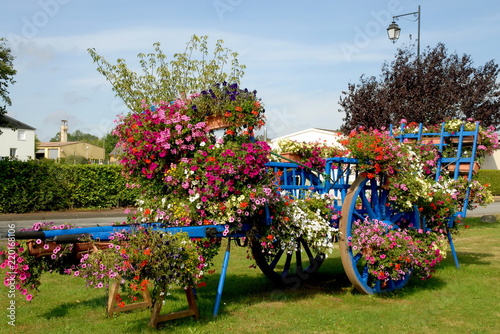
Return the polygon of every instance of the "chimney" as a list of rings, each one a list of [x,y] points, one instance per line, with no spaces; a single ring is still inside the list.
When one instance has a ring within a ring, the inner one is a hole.
[[[67,120],[63,120],[61,121],[60,138],[60,142],[67,142],[68,126],[68,122]]]

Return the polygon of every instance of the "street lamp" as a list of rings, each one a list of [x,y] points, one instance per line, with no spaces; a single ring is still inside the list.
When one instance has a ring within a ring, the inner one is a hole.
[[[419,59],[420,49],[420,19],[421,15],[420,8],[420,4],[418,7],[418,11],[399,15],[393,16],[393,20],[392,22],[387,29],[388,37],[394,44],[399,38],[401,29],[399,27],[395,22],[395,18],[396,19],[400,17],[409,15],[413,15],[416,17],[416,21],[418,21],[418,25],[417,46],[417,59]]]

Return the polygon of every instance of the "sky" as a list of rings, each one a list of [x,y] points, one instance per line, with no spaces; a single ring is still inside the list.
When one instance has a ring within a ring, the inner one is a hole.
[[[170,57],[184,50],[192,35],[209,36],[209,46],[222,39],[225,47],[239,53],[239,62],[246,65],[245,75],[241,78],[241,86],[257,91],[265,106],[267,119],[267,137],[274,138],[310,128],[337,129],[342,125],[344,114],[340,112],[338,102],[349,83],[359,83],[360,76],[379,76],[383,62],[392,62],[398,48],[416,48],[418,26],[415,15],[405,15],[395,20],[402,30],[400,39],[394,44],[388,39],[386,30],[394,16],[416,12],[421,6],[420,43],[422,51],[443,42],[449,53],[469,54],[477,67],[490,60],[500,62],[500,2],[496,0],[436,0],[432,1],[396,0],[319,0],[313,1],[285,0],[197,0],[185,1],[163,0],[24,0],[20,1],[1,1],[0,6],[0,37],[5,37],[15,59],[16,83],[8,88],[13,103],[7,110],[9,115],[35,128],[40,141],[47,141],[59,132],[61,120],[68,120],[70,134],[77,130],[101,137],[112,130],[118,115],[129,112],[112,90],[111,84],[101,75],[87,50],[93,48],[109,62],[115,63],[118,58],[125,59],[131,68],[139,68],[137,54],[154,52],[153,43],[159,42],[164,53]]]

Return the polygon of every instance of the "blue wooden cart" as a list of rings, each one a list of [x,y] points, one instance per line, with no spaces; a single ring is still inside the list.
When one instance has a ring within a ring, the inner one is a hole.
[[[341,221],[331,221],[340,231],[338,240],[341,258],[346,275],[358,291],[369,294],[386,292],[403,287],[408,281],[410,275],[399,281],[391,281],[387,284],[381,284],[368,274],[367,266],[363,263],[361,251],[354,251],[347,241],[352,236],[353,223],[358,220],[376,220],[393,225],[398,225],[401,220],[409,221],[414,227],[425,228],[425,220],[420,217],[418,208],[408,212],[401,212],[392,208],[387,188],[382,186],[385,182],[384,176],[369,178],[361,175],[356,169],[358,159],[342,157],[327,158],[324,172],[319,173],[294,162],[269,162],[266,167],[281,175],[281,189],[297,196],[303,191],[314,191],[320,193],[327,193],[335,197],[335,209],[342,212]],[[422,124],[415,133],[406,133],[404,123],[394,137],[401,141],[408,140],[417,140],[424,141],[428,138],[437,137],[438,139],[434,144],[441,152],[452,144],[456,153],[454,157],[439,157],[437,171],[435,177],[437,181],[441,173],[454,169],[453,176],[456,180],[464,171],[468,179],[472,181],[479,131],[479,123],[473,131],[466,131],[463,126],[459,131],[452,133],[445,131],[444,122],[439,132],[424,133]],[[292,253],[281,251],[271,258],[265,256],[259,243],[251,243],[251,250],[258,266],[266,276],[277,284],[287,286],[299,284],[319,269],[325,258],[324,254],[314,254],[305,241],[299,239],[297,241],[297,250]],[[191,238],[218,237],[225,237],[229,239],[223,262],[213,313],[218,314],[224,284],[229,263],[231,240],[246,237],[252,225],[244,225],[238,233],[226,234],[224,225],[211,225],[163,228],[160,224],[152,223],[149,227],[163,230],[173,233],[186,232]],[[21,238],[40,239],[62,243],[72,243],[84,234],[96,241],[107,241],[113,233],[131,227],[121,226],[101,226],[74,229],[17,233],[16,237]],[[468,193],[465,202],[454,215],[448,218],[448,226],[453,227],[458,216],[466,217]],[[448,239],[457,269],[459,264],[451,236],[448,232]],[[463,155],[465,145],[469,145],[470,156]],[[270,220],[268,213],[262,220],[261,224],[268,224]],[[470,139],[470,144],[465,143]]]

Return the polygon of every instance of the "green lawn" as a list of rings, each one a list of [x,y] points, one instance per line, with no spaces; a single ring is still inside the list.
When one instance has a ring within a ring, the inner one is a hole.
[[[488,224],[479,222],[479,218],[468,218],[465,223],[471,226],[463,231],[454,239],[462,269],[455,268],[451,254],[437,269],[434,277],[426,281],[412,280],[405,289],[387,295],[369,296],[353,292],[343,272],[338,252],[330,256],[310,282],[299,289],[289,290],[278,290],[256,269],[249,268],[253,261],[247,259],[246,248],[233,247],[219,315],[214,318],[212,312],[223,253],[219,254],[216,267],[217,272],[209,277],[208,286],[198,289],[198,303],[202,318],[197,321],[190,318],[179,319],[166,324],[160,329],[173,333],[219,333],[223,332],[242,333],[500,333],[500,223]],[[157,333],[148,326],[150,310],[139,310],[118,314],[110,318],[105,314],[107,291],[85,288],[83,279],[45,273],[40,291],[30,303],[19,296],[16,300],[16,328],[7,325],[6,309],[10,300],[4,287],[0,291],[0,308],[4,314],[1,318],[0,333]],[[175,293],[167,299],[164,312],[176,311],[186,307],[186,302],[183,294]]]

